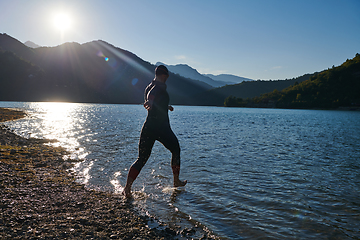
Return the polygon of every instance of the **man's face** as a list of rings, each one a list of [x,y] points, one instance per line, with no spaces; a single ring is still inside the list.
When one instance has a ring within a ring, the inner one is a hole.
[[[164,84],[167,80],[169,76],[169,75],[162,74],[161,76],[164,82]]]

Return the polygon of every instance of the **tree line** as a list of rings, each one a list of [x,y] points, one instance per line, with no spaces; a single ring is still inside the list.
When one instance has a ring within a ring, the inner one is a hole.
[[[307,80],[300,83],[295,82],[292,86],[286,88],[281,91],[275,90],[271,92],[263,94],[258,97],[243,99],[232,96],[227,97],[224,102],[224,106],[229,107],[272,107],[283,108],[306,109],[312,109],[316,108],[325,109],[335,109],[341,107],[360,107],[360,54],[356,54],[355,58],[348,60],[338,67],[333,66],[332,68],[313,75]]]

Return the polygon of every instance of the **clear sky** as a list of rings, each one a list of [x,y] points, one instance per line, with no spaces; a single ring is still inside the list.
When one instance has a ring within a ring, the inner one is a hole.
[[[180,0],[71,0],[67,1],[47,0],[0,0],[0,33],[6,33],[22,42],[29,40],[41,46],[56,46],[66,42],[84,43],[101,39],[115,46],[132,52],[144,60],[154,64],[159,61],[169,64],[185,63],[203,73],[219,74],[226,73],[254,79],[280,79],[291,78],[336,66],[360,53],[360,0]],[[55,19],[59,14],[66,15],[55,23]]]

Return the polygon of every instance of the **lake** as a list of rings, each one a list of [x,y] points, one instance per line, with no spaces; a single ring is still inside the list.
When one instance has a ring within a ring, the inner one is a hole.
[[[187,187],[172,189],[171,154],[158,141],[154,147],[151,156],[134,184],[135,193],[133,203],[142,213],[155,216],[161,221],[203,231],[210,231],[225,239],[360,239],[360,112],[344,111],[263,109],[174,106],[174,112],[169,112],[172,128],[179,140],[181,148],[181,179],[188,179]],[[80,160],[72,170],[88,188],[113,192],[118,195],[125,184],[128,169],[137,157],[139,134],[147,113],[141,105],[0,102],[0,107],[16,107],[27,111],[30,117],[5,124],[22,136],[57,139],[57,144],[66,148],[72,153],[67,157]]]

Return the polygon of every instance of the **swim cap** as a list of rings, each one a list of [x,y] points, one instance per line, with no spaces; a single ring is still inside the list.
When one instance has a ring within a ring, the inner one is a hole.
[[[155,71],[155,75],[169,75],[168,68],[167,70],[166,66],[162,65],[160,65],[156,67]]]

